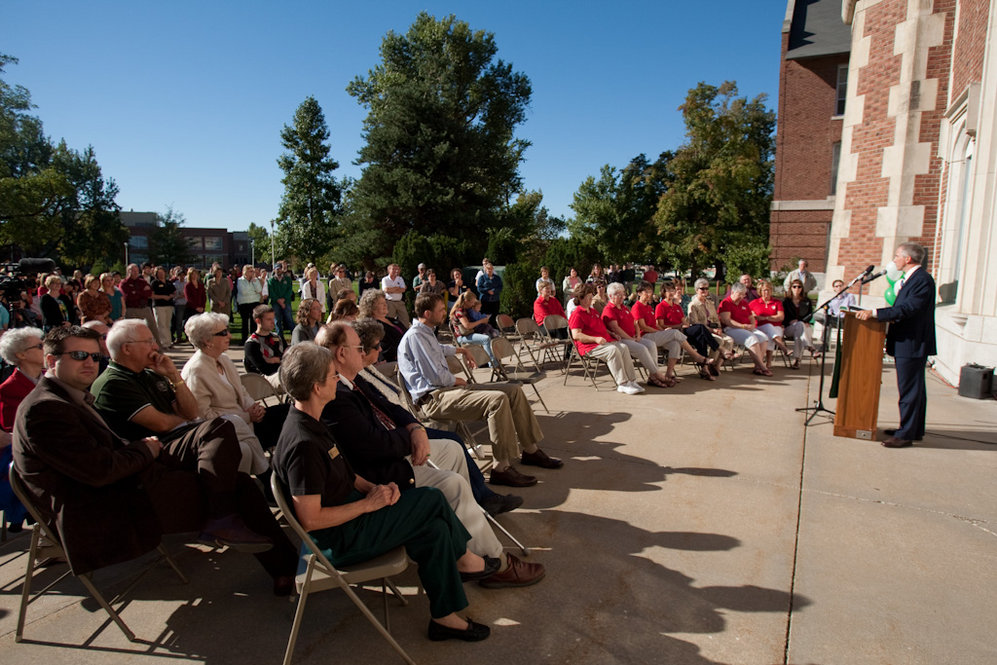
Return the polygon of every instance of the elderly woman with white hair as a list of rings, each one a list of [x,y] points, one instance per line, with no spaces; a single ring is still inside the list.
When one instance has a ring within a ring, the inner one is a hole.
[[[263,453],[263,446],[270,447],[275,444],[287,411],[287,404],[269,408],[253,399],[242,385],[236,366],[226,354],[230,344],[229,320],[226,315],[218,313],[203,313],[192,317],[185,323],[185,333],[197,351],[184,366],[181,375],[197,400],[200,418],[224,417],[235,425],[243,453],[243,459],[238,470],[242,472],[260,474],[269,468]]]
[[[657,362],[657,345],[655,341],[642,336],[631,313],[625,305],[626,288],[622,283],[615,282],[608,284],[607,291],[609,301],[603,309],[601,315],[603,321],[613,338],[627,347],[632,359],[638,361],[647,370],[649,383],[659,387],[673,387],[676,382],[661,370]]]
[[[13,494],[8,480],[7,471],[12,460],[11,436],[17,407],[34,388],[44,371],[43,333],[40,329],[31,327],[10,329],[0,337],[0,357],[9,364],[15,366],[15,370],[0,386],[0,509],[10,525],[9,531],[19,532],[27,512]]]
[[[646,390],[637,383],[633,363],[628,349],[620,342],[613,340],[600,315],[591,304],[598,288],[590,283],[582,283],[576,288],[573,300],[575,305],[569,319],[569,329],[576,348],[580,356],[588,355],[605,361],[617,385],[618,392],[633,395],[642,393]]]
[[[756,328],[755,316],[746,300],[747,288],[742,282],[736,282],[731,287],[730,293],[721,303],[718,311],[720,320],[724,333],[746,348],[752,357],[755,365],[753,373],[762,376],[773,376],[772,372],[765,363],[765,352],[774,349],[775,342]]]
[[[690,325],[701,325],[711,334],[716,345],[710,344],[711,348],[728,358],[733,357],[733,350],[734,340],[723,333],[723,329],[720,322],[716,304],[710,295],[710,282],[704,278],[700,278],[695,281],[694,286],[695,291],[689,304],[687,320]],[[715,360],[719,357],[714,355]]]

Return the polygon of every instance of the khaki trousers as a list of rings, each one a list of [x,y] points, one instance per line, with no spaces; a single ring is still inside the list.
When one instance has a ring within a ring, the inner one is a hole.
[[[543,434],[528,401],[519,384],[495,382],[484,384],[470,384],[461,387],[442,389],[432,392],[422,407],[427,417],[443,421],[474,420],[486,420],[493,445],[493,456],[500,462],[510,463],[519,456],[519,449],[531,449],[542,440]]]
[[[636,381],[636,374],[630,353],[627,347],[621,343],[613,341],[604,343],[588,351],[586,355],[606,361],[611,374],[618,385]]]
[[[411,322],[403,300],[399,301],[385,300],[388,308],[388,316],[390,317],[397,318],[407,328],[411,327]]]

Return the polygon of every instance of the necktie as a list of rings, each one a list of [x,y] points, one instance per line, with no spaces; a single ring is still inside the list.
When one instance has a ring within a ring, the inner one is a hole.
[[[386,430],[391,431],[395,430],[397,426],[389,416],[376,406],[374,403],[355,383],[353,389],[361,395],[367,402],[380,423],[384,426]]]

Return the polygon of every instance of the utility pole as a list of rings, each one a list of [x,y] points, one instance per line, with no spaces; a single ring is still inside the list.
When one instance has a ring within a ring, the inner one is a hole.
[[[275,221],[272,219],[270,220],[271,232],[270,236],[271,240],[271,267],[275,266],[276,262],[275,255]]]

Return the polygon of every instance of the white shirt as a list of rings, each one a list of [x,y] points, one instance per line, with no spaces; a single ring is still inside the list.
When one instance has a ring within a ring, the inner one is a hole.
[[[389,287],[405,288],[406,286],[405,280],[400,275],[392,280],[389,276],[384,276],[381,281],[381,289],[385,292],[385,296],[388,301],[401,301],[403,296],[403,292],[394,293],[390,293],[385,290]]]

